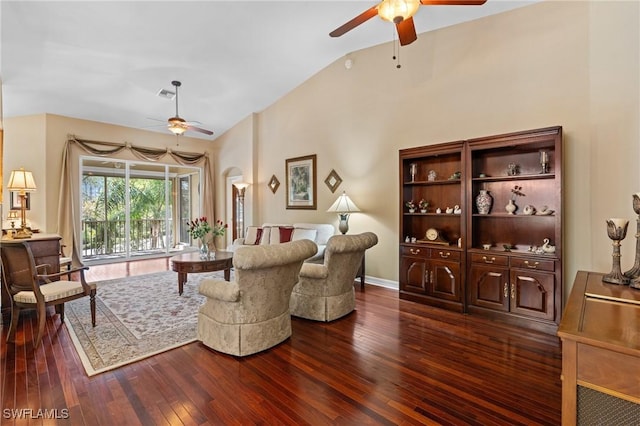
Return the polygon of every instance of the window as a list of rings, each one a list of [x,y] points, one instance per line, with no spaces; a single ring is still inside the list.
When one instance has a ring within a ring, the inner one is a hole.
[[[198,215],[201,203],[198,190],[201,173],[200,168],[108,159],[82,157],[81,162],[82,183],[81,188],[81,252],[83,260],[120,260],[143,256],[161,255],[191,244],[188,232],[188,223],[193,214]]]

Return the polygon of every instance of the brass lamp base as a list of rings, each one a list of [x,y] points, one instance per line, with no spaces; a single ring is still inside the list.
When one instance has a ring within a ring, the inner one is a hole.
[[[22,239],[31,238],[32,234],[32,232],[28,229],[24,227],[18,229],[13,235],[14,240],[15,239]]]

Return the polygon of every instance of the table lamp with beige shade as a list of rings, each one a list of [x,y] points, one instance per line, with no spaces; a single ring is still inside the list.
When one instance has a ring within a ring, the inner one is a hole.
[[[6,189],[10,191],[17,191],[20,198],[21,224],[20,229],[14,234],[14,238],[29,238],[32,234],[26,225],[26,193],[35,191],[37,189],[35,183],[32,173],[29,171],[25,171],[23,167],[18,170],[13,170],[10,175],[9,181],[7,185]]]
[[[326,212],[332,212],[338,214],[340,220],[339,225],[339,230],[342,234],[346,234],[348,231],[348,223],[349,215],[354,212],[360,212],[360,210],[343,190],[343,194],[339,196],[337,200],[333,204]]]

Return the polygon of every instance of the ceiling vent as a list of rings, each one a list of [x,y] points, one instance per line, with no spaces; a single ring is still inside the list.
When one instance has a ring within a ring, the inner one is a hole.
[[[175,97],[176,93],[172,91],[165,89],[160,89],[158,93],[157,92],[157,96],[171,100],[173,100]]]

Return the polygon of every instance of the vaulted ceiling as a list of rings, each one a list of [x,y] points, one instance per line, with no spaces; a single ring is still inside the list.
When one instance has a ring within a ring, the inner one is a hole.
[[[0,75],[3,85],[3,113],[5,117],[47,113],[166,132],[162,122],[175,114],[175,102],[156,95],[160,89],[173,90],[171,80],[182,81],[179,95],[180,116],[215,131],[214,137],[193,133],[189,136],[213,139],[253,112],[259,112],[329,64],[351,52],[393,40],[393,24],[375,18],[339,38],[330,38],[328,33],[373,5],[374,1],[26,1],[0,1],[1,39]],[[414,18],[418,33],[523,6],[534,1],[488,0],[484,6],[422,6]]]

